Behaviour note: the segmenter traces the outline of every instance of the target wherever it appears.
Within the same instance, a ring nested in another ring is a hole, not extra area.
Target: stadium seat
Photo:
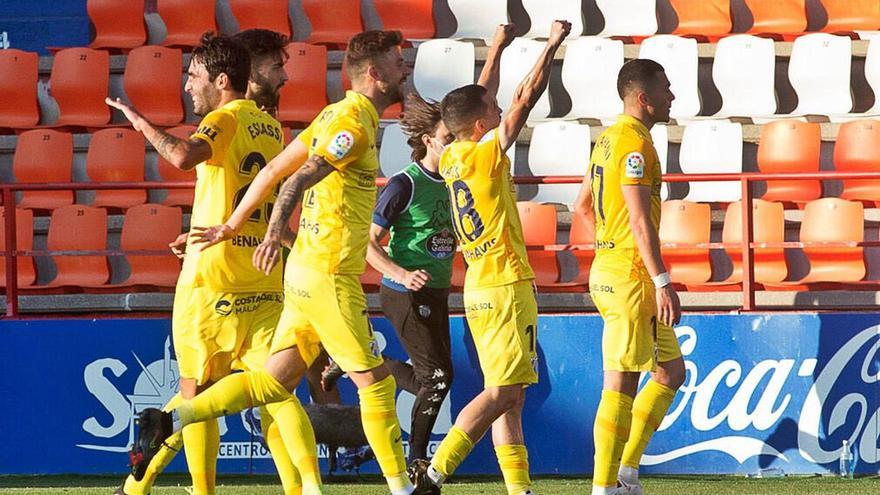
[[[876,119],[880,117],[880,36],[874,38],[869,42],[864,63],[865,79],[873,92],[874,96],[874,102],[871,108],[861,113],[852,113],[833,115],[828,116],[832,122],[845,122],[870,118]]]
[[[159,126],[170,126],[179,124],[184,118],[184,111],[182,101],[182,53],[179,49],[154,46],[145,46],[133,49],[128,55],[123,81],[125,92],[132,104],[152,123]]]
[[[522,36],[529,38],[549,38],[551,27],[554,20],[561,19],[568,20],[571,24],[571,30],[566,39],[570,40],[575,39],[583,34],[584,26],[581,0],[522,0],[523,5],[530,19],[530,30]]]
[[[255,28],[263,28],[278,32],[290,37],[292,33],[289,15],[288,0],[229,0],[229,6],[239,25],[239,31]]]
[[[129,49],[143,45],[146,41],[147,37],[144,15],[144,0],[88,0],[86,6],[88,14],[95,31],[95,37],[90,44],[90,48],[101,49],[99,48]]]
[[[330,45],[341,48],[346,46],[350,38],[364,30],[361,14],[361,0],[336,0],[332,1],[320,0],[302,0],[302,5],[311,25],[311,32],[307,40],[309,43]]]
[[[588,287],[590,268],[595,255],[595,249],[579,249],[571,251],[578,263],[578,273],[569,284]],[[582,221],[578,215],[573,215],[570,229],[569,240],[569,245],[588,245],[593,246],[595,243],[595,232],[593,227],[589,227]]]
[[[536,125],[533,130],[529,151],[528,161],[532,175],[539,176],[566,175],[582,176],[586,174],[590,158],[590,145],[591,139],[590,126],[561,121],[552,121]],[[576,198],[580,189],[580,183],[574,184],[540,184],[537,193],[532,201],[542,203],[557,203],[571,206]]]
[[[698,285],[709,281],[713,277],[709,249],[697,247],[664,247],[663,244],[693,244],[710,242],[711,222],[711,205],[680,200],[670,200],[662,203],[661,219],[659,233],[663,261],[674,283],[689,285]]]
[[[453,268],[451,282],[451,286],[453,290],[460,292],[464,286],[467,266],[461,251],[456,251],[453,258]]]
[[[747,33],[771,35],[778,39],[790,39],[801,34],[807,29],[806,0],[776,0],[772,1],[760,0],[744,0],[752,15],[753,24]]]
[[[425,99],[439,101],[450,91],[474,82],[475,50],[472,43],[446,39],[435,39],[419,44],[414,64],[413,75],[413,84],[420,95]]]
[[[157,10],[165,25],[167,34],[161,45],[187,48],[196,47],[199,43],[204,32],[218,32],[215,13],[216,5],[216,0],[157,0]]]
[[[67,48],[55,53],[50,80],[50,93],[59,106],[59,116],[54,126],[77,126],[100,127],[106,125],[110,120],[110,108],[104,101],[108,94],[109,80],[109,54],[105,51],[86,48]]]
[[[880,3],[875,0],[823,0],[822,3],[826,13],[828,21],[822,31],[829,32],[842,32],[875,31],[880,30]]]
[[[13,49],[0,50],[0,71],[3,75],[0,79],[0,92],[3,96],[0,100],[0,128],[27,128],[37,125],[40,117],[37,92],[39,58],[37,53]]]
[[[531,70],[543,51],[546,43],[541,41],[520,38],[516,38],[501,55],[500,82],[497,97],[498,104],[505,113],[511,105],[516,88]],[[548,117],[551,110],[549,91],[549,87],[540,97],[529,115],[529,120],[540,120]]]
[[[616,85],[617,75],[624,62],[624,45],[622,41],[590,36],[576,39],[568,42],[561,72],[562,82],[571,99],[571,109],[565,119],[588,118],[598,119],[605,124],[615,119],[623,110],[623,104],[618,94]],[[604,70],[594,70],[601,66]]]
[[[12,168],[17,183],[45,183],[50,182],[63,183],[71,181],[73,161],[73,136],[69,133],[46,129],[37,129],[24,132],[18,136]],[[17,205],[21,208],[44,210],[50,210],[74,203],[73,191],[22,191]]]
[[[700,110],[700,97],[698,89],[698,49],[696,40],[672,35],[658,35],[645,39],[640,45],[639,58],[654,60],[662,65],[671,84],[671,89],[675,97],[670,112],[670,117],[678,119],[696,116]]]
[[[313,45],[305,43],[292,43],[288,46],[287,51],[290,57],[285,64],[285,69],[289,78],[286,84],[281,88],[278,112],[278,120],[284,123],[309,123],[328,103],[326,82],[327,66],[327,48],[323,46]]]
[[[168,246],[182,231],[182,214],[180,208],[151,204],[142,204],[128,209],[125,214],[120,241],[121,251],[147,250],[166,251],[168,255],[125,255],[130,268],[129,277],[115,285],[124,286],[144,285],[162,287],[174,287],[180,271],[180,260],[172,254]]]
[[[752,222],[753,242],[766,243],[778,243],[784,241],[785,227],[783,204],[754,199],[752,205]],[[754,281],[758,283],[778,283],[784,281],[788,274],[784,248],[754,248]],[[742,243],[742,203],[738,201],[730,204],[727,209],[722,232],[722,242],[731,244]],[[724,281],[718,284],[739,284],[743,281],[742,260],[742,247],[731,246],[724,249],[732,261],[732,271],[730,276]]]
[[[678,22],[673,34],[685,36],[695,36],[699,38],[715,39],[727,35],[732,30],[732,21],[730,9],[730,0],[669,0],[676,14]]]
[[[862,120],[845,123],[840,126],[834,150],[834,161],[835,169],[840,172],[880,172],[880,120]],[[880,180],[852,179],[843,179],[843,189],[839,196],[843,199],[876,203],[880,201]]]
[[[668,141],[668,129],[666,124],[655,124],[650,130],[652,141],[660,162],[661,167],[661,171],[664,175],[667,171],[669,142]],[[663,182],[661,186],[661,199],[665,201],[668,197],[669,193],[668,183]]]
[[[129,129],[102,129],[92,134],[86,160],[86,171],[91,181],[99,183],[114,182],[144,182],[145,152],[145,140],[139,132]],[[92,206],[124,209],[146,202],[147,192],[142,189],[117,189],[113,190],[96,190]]]
[[[556,244],[557,224],[557,215],[556,208],[551,205],[523,201],[517,203],[520,219],[522,223],[525,243],[527,247],[537,247]],[[559,270],[555,251],[539,250],[528,250],[529,262],[536,276],[535,282],[538,287],[553,287],[559,279]]]
[[[792,86],[797,94],[798,104],[792,115],[825,115],[846,114],[851,111],[853,105],[850,86],[851,57],[851,39],[843,36],[836,36],[824,33],[811,33],[798,38],[793,42],[788,73]]]
[[[55,209],[52,213],[48,231],[47,250],[54,251],[107,250],[107,213],[105,209],[82,205],[71,205]],[[57,272],[53,280],[41,287],[53,287],[72,286],[89,288],[100,287],[107,283],[110,277],[107,257],[103,255],[85,255],[73,256],[57,255],[53,257]]]
[[[409,40],[426,40],[434,38],[435,32],[433,5],[433,0],[383,0],[374,3],[377,12],[382,21],[383,29],[401,31],[404,37]]]
[[[490,44],[497,26],[508,22],[507,5],[506,1],[487,2],[483,0],[447,0],[447,4],[456,19],[457,30],[450,38],[463,39],[483,39],[486,43]]]
[[[804,243],[847,242],[864,242],[864,211],[861,203],[837,198],[823,198],[807,203],[805,209],[800,231],[800,241]],[[859,282],[865,277],[866,269],[862,247],[827,247],[820,244],[812,246],[807,245],[802,249],[810,263],[810,272],[797,283],[804,284],[823,282]]]
[[[741,124],[717,120],[703,120],[690,123],[685,127],[681,143],[679,161],[682,173],[689,174],[702,174],[723,173],[742,174],[743,149],[742,128]],[[685,199],[693,202],[726,203],[739,200],[741,196],[741,182],[710,182],[690,181],[689,192]]]
[[[412,151],[407,142],[407,137],[403,132],[399,124],[396,123],[385,126],[379,146],[379,160],[380,166],[383,176],[390,177],[407,167],[412,161],[411,155]]]
[[[197,178],[194,170],[185,171],[173,166],[160,155],[157,154],[157,167],[158,173],[163,181],[193,181]],[[162,204],[168,206],[180,206],[191,208],[193,204],[194,196],[194,189],[168,189],[167,194]],[[188,139],[196,129],[192,126],[179,126],[166,130],[169,134],[182,139]]]
[[[734,35],[720,39],[717,43],[712,70],[713,80],[722,98],[722,107],[713,117],[719,118],[771,115],[778,111],[775,93],[775,80],[776,58],[773,40],[749,35]]]
[[[16,248],[20,251],[28,251],[33,250],[33,212],[30,210],[17,208],[15,216],[16,222]],[[19,256],[17,262],[17,286],[24,288],[33,285],[36,281],[36,275],[33,258],[29,256]],[[0,287],[6,288],[6,261],[5,257],[0,262]],[[6,235],[5,228],[0,229],[0,249],[6,250]],[[0,218],[5,224],[5,209],[0,208]]]
[[[768,173],[818,172],[820,163],[821,130],[819,124],[787,120],[782,120],[766,124],[761,127],[757,156],[757,164],[760,172]],[[766,193],[762,196],[763,200],[802,203],[821,197],[821,185],[820,181],[804,180],[779,180],[766,182]]]
[[[604,26],[599,35],[607,37],[611,36],[644,37],[654,35],[658,29],[655,0],[596,0],[597,5],[604,19]]]

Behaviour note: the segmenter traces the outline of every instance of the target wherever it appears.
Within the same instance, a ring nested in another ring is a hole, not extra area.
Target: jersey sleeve
[[[305,129],[298,134],[295,139],[299,141],[305,145],[306,149],[311,149],[312,142],[315,124],[313,122]]]
[[[237,129],[237,122],[235,118],[232,114],[221,109],[211,112],[202,119],[196,131],[191,137],[191,139],[199,139],[208,143],[211,148],[212,153],[210,158],[206,163],[213,164],[220,164],[223,160]]]
[[[372,223],[385,229],[389,229],[393,225],[400,215],[409,205],[412,199],[413,187],[412,182],[406,174],[399,173],[391,177],[379,196],[372,217]]]
[[[321,157],[337,170],[342,170],[366,152],[369,147],[367,134],[361,124],[349,116],[341,115],[325,126],[321,133],[313,133],[312,140],[315,144],[313,154]]]
[[[494,129],[477,145],[475,155],[475,168],[484,172],[490,176],[496,176],[501,173],[508,160],[507,156],[501,147],[497,129]]]
[[[651,186],[653,177],[656,170],[659,165],[654,153],[648,148],[651,146],[649,142],[633,142],[629,143],[622,143],[618,148],[618,165],[620,172],[620,185],[634,185]]]

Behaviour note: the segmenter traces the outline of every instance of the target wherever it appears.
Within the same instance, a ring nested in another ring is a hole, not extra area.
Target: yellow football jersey
[[[601,134],[592,152],[590,170],[593,204],[596,221],[596,256],[591,268],[620,273],[629,273],[631,277],[647,278],[648,274],[641,258],[629,224],[629,214],[622,192],[622,185],[643,185],[651,188],[651,220],[655,228],[659,229],[660,211],[661,168],[649,131],[638,119],[627,115],[620,115],[616,123]]]
[[[282,126],[271,116],[257,108],[253,101],[240,99],[230,102],[205,116],[192,137],[203,140],[211,146],[212,157],[196,167],[197,177],[192,215],[190,225],[203,227],[224,224],[243,197],[253,179],[261,169],[283,149]],[[280,291],[282,271],[278,266],[268,277],[253,266],[252,257],[254,251],[264,238],[275,197],[274,193],[252,215],[239,234],[233,239],[204,250],[190,243],[177,286],[204,286],[218,291],[233,292]]]
[[[447,146],[441,158],[439,170],[446,182],[451,197],[453,225],[468,266],[465,279],[465,288],[493,287],[535,278],[528,261],[521,222],[516,204],[516,190],[510,172],[510,162],[500,145],[495,129],[481,142],[457,141]]]
[[[376,180],[379,168],[376,140],[379,118],[376,109],[367,97],[354,91],[347,91],[345,99],[326,107],[314,121],[297,138],[309,148],[309,156],[319,155],[337,170],[304,193],[298,235],[288,262],[328,273],[358,275],[364,273],[367,244],[372,211],[376,198]]]

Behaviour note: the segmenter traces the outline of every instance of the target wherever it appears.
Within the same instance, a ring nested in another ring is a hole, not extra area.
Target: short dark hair
[[[634,89],[646,89],[647,86],[654,82],[657,74],[665,72],[663,66],[654,60],[646,59],[634,59],[624,63],[619,72],[617,82],[617,88],[620,98],[623,99]]]
[[[345,55],[345,69],[349,77],[353,79],[364,71],[370,63],[374,61],[402,43],[403,37],[400,31],[392,30],[381,31],[376,30],[362,32],[352,37],[348,44]]]
[[[209,80],[213,81],[222,73],[226,74],[233,89],[238,92],[244,93],[247,89],[250,72],[250,56],[247,49],[239,42],[228,36],[205,33],[201,39],[200,45],[193,50],[192,59],[204,65],[209,76]]]
[[[471,84],[454,90],[447,94],[440,103],[440,109],[443,122],[454,136],[458,138],[464,133],[471,131],[475,122],[481,118],[487,110],[485,101],[483,99],[486,93],[486,88],[476,84]]]
[[[285,35],[271,30],[257,28],[253,28],[234,34],[233,39],[243,45],[249,53],[251,60],[252,69],[254,69],[259,60],[266,56],[281,52],[285,62],[287,58],[286,48],[290,42],[289,38]]]
[[[404,111],[400,124],[403,131],[408,137],[407,142],[412,149],[411,157],[413,161],[422,160],[427,154],[427,148],[421,139],[424,134],[433,135],[441,121],[440,104],[434,100],[426,101],[418,95],[413,93],[408,96],[404,106]]]

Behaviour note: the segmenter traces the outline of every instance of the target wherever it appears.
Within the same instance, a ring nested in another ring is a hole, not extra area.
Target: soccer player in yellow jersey
[[[268,30],[244,31],[244,44],[225,37],[206,37],[193,53],[186,89],[193,97],[195,114],[205,116],[195,134],[188,140],[178,139],[151,125],[133,109],[115,100],[107,103],[120,110],[166,159],[183,170],[195,169],[198,177],[192,219],[193,224],[216,222],[226,217],[242,197],[256,173],[284,148],[280,124],[244,95],[256,96],[248,81],[250,73],[260,73],[262,78],[253,85],[262,94],[260,106],[271,105],[271,97],[287,79],[283,68],[287,38]],[[235,241],[218,250],[202,251],[191,245],[177,286],[172,323],[175,348],[181,375],[180,393],[166,406],[171,408],[183,399],[192,397],[235,369],[260,369],[265,362],[274,329],[282,309],[281,272],[276,269],[267,276],[249,262],[268,225],[268,203],[250,220]],[[137,495],[148,493],[157,474],[169,463],[184,441],[195,494],[213,494],[220,433],[215,419],[193,425],[152,448],[156,457],[144,460],[141,443],[132,450],[133,473],[116,494]],[[302,494],[301,485],[320,485],[314,443],[300,435],[286,448],[279,432],[279,422],[287,429],[311,428],[299,404],[287,401],[272,406],[278,422],[266,411],[261,415],[269,444],[287,494]],[[302,469],[296,469],[290,458],[297,459]]]
[[[358,278],[365,268],[366,250],[379,166],[376,145],[379,117],[387,107],[402,100],[401,89],[408,74],[400,46],[402,35],[396,31],[367,31],[351,38],[344,61],[353,86],[344,99],[325,108],[306,130],[260,172],[239,205],[224,224],[206,228],[198,235],[207,245],[233,240],[283,177],[292,174],[282,188],[272,212],[269,228],[253,259],[255,266],[270,274],[280,259],[280,246],[293,209],[302,199],[303,211],[297,236],[286,267],[284,310],[276,330],[265,371],[249,372],[228,376],[203,393],[177,407],[171,415],[152,410],[156,421],[140,435],[161,440],[187,424],[234,412],[254,404],[271,403],[289,397],[322,346],[349,375],[359,389],[362,420],[365,433],[393,495],[409,495],[414,490],[407,476],[395,404],[395,383],[384,364],[368,320],[366,299]]]
[[[668,122],[673,93],[662,66],[651,60],[637,59],[624,64],[618,76],[617,87],[624,104],[624,114],[599,137],[593,150],[589,170],[575,204],[575,211],[588,225],[595,224],[597,253],[590,271],[590,294],[604,321],[602,345],[604,376],[603,390],[594,425],[595,460],[592,494],[643,494],[638,478],[640,459],[652,435],[661,422],[684,378],[684,364],[673,328],[680,318],[680,303],[661,258],[659,238],[661,169],[649,130],[656,122]],[[652,372],[652,379],[636,394],[641,372]]]
[[[524,442],[521,415],[527,386],[537,382],[537,308],[533,285],[534,275],[528,261],[510,168],[511,164],[505,153],[514,143],[539,97],[546,89],[554,55],[572,27],[567,21],[554,21],[545,50],[534,67],[517,89],[511,106],[503,119],[495,97],[498,86],[498,70],[491,71],[475,85],[466,86],[450,92],[441,102],[441,118],[456,140],[446,147],[440,162],[440,172],[446,182],[451,197],[453,224],[468,266],[465,279],[464,300],[467,322],[474,340],[484,377],[484,390],[462,409],[429,465],[421,461],[414,469],[414,476],[419,493],[440,493],[440,486],[455,470],[490,427],[497,456],[509,495],[531,494],[527,452]],[[500,52],[495,59],[486,63],[500,63]]]

